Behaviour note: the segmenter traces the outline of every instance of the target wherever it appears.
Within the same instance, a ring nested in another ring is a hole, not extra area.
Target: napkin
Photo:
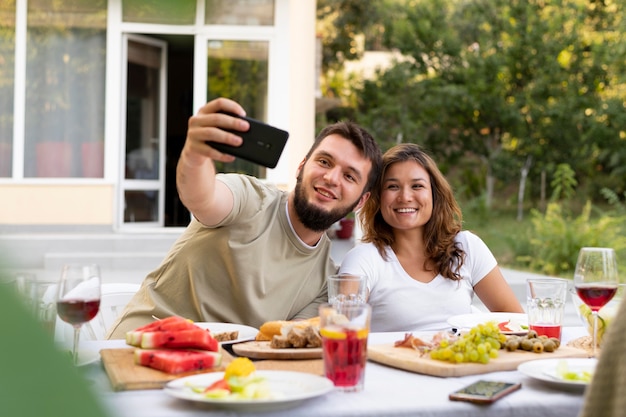
[[[82,282],[62,297],[63,300],[72,299],[83,299],[87,300],[92,299],[100,299],[100,282],[98,277],[93,277],[88,280]]]

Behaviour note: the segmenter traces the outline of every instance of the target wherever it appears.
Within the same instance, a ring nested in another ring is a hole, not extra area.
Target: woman
[[[415,144],[400,144],[388,150],[383,157],[383,171],[375,190],[359,213],[364,232],[361,244],[348,251],[342,263],[339,273],[364,274],[368,279],[369,295],[368,302],[372,307],[371,331],[420,331],[443,330],[448,328],[447,319],[454,315],[472,312],[471,302],[475,292],[490,311],[524,312],[514,293],[505,280],[492,253],[480,238],[468,231],[462,231],[462,214],[449,184],[432,159]]]

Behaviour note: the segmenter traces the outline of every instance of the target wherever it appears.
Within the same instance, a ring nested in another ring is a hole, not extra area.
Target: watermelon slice
[[[194,326],[195,328],[191,329],[168,331],[163,331],[145,332],[142,334],[140,347],[145,349],[152,348],[177,348],[200,349],[216,352],[219,348],[219,343],[207,330]]]
[[[143,349],[137,348],[134,352],[134,360],[136,364],[148,367],[172,374],[210,369],[220,366],[222,359],[222,355],[216,352],[180,349],[173,350],[171,349]]]
[[[191,329],[195,329],[199,326],[195,326],[192,321],[178,316],[172,316],[167,318],[155,321],[126,333],[126,343],[132,346],[140,347],[142,334],[146,332],[173,331]]]

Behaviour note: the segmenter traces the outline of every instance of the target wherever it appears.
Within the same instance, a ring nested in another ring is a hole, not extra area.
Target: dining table
[[[207,404],[177,398],[160,389],[114,390],[101,360],[97,360],[81,367],[82,373],[112,416],[121,417],[178,417],[211,416],[317,416],[333,417],[338,416],[363,416],[484,417],[537,417],[541,416],[560,417],[576,417],[583,406],[585,387],[552,383],[530,377],[517,370],[503,371],[455,377],[439,377],[399,369],[369,360],[366,364],[364,389],[359,392],[342,392],[337,389],[306,400],[290,408],[258,412],[253,409],[244,411],[218,408]],[[520,389],[490,404],[484,405],[450,400],[448,396],[452,392],[481,379],[522,383]],[[123,340],[83,341],[81,349],[96,351],[104,349],[130,348]],[[368,345],[387,344],[404,338],[405,333],[391,332],[387,333],[370,333],[368,340]],[[563,327],[562,343],[587,335],[586,328],[582,327]]]

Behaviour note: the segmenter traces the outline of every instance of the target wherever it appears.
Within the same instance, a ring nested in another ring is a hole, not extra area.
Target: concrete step
[[[166,252],[53,252],[44,254],[43,269],[59,270],[65,263],[94,263],[100,265],[100,268],[114,270],[138,270],[153,269],[157,267],[165,256]]]
[[[142,254],[138,262],[138,267],[143,268],[146,262],[153,262],[155,258],[161,258],[170,248],[181,232],[177,232],[140,234],[136,233],[76,233],[48,234],[44,233],[0,234],[0,248],[2,248],[2,259],[14,268],[31,269],[45,269],[49,267],[56,268],[63,258],[71,258],[84,259],[100,257],[103,263],[112,264],[120,261],[120,267],[133,267],[125,261],[132,260],[130,255]]]

